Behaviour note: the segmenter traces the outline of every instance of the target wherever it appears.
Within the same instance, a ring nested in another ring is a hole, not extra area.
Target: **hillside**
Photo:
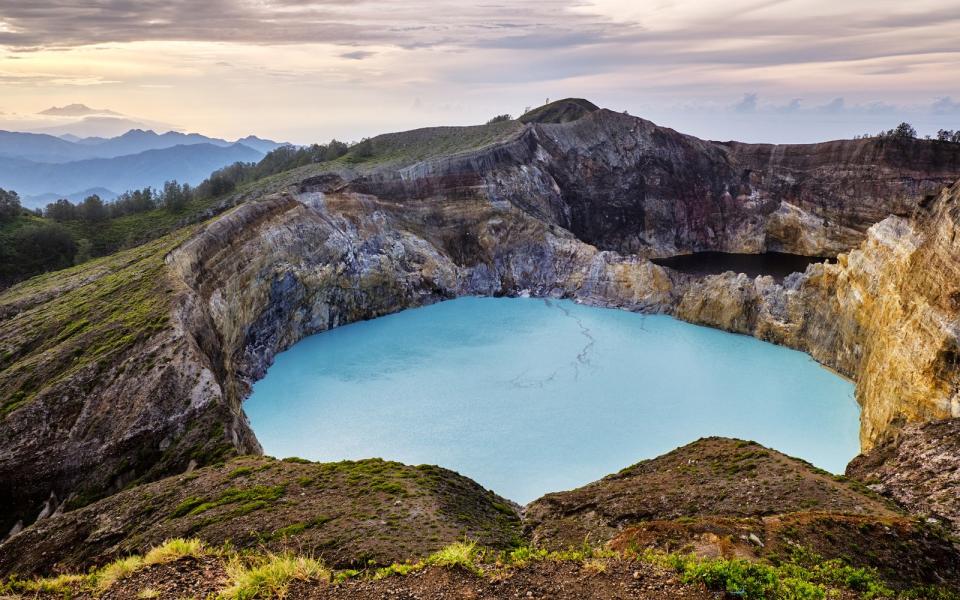
[[[246,457],[127,490],[85,508],[50,517],[0,545],[0,573],[92,573],[47,579],[46,588],[63,594],[109,592],[111,597],[133,597],[145,588],[221,594],[238,581],[237,561],[244,556],[252,568],[275,561],[312,559],[316,572],[279,575],[275,585],[290,585],[291,597],[381,597],[385,594],[433,594],[455,590],[476,597],[503,598],[520,591],[526,597],[582,597],[705,598],[728,585],[744,585],[747,576],[763,575],[769,589],[785,592],[799,580],[811,598],[822,598],[828,589],[844,598],[888,596],[895,590],[911,590],[915,597],[946,598],[960,583],[960,553],[941,529],[923,526],[853,485],[754,443],[716,438],[701,440],[572,492],[551,494],[527,506],[522,524],[516,507],[456,473],[432,466],[411,467],[379,460],[331,463]],[[665,489],[674,496],[666,514],[646,514],[629,507],[637,495],[653,500]],[[580,523],[610,519],[605,541],[583,538]],[[45,585],[22,577],[9,585],[12,591],[42,591]],[[778,485],[784,495],[763,496],[760,489]],[[747,497],[755,505],[743,511],[735,505]],[[671,474],[697,481],[703,489],[684,480],[669,482]],[[751,591],[745,597],[757,600],[768,596]],[[784,496],[798,506],[781,505]]]
[[[0,546],[24,565],[60,556],[73,567],[106,560],[115,544],[140,553],[166,536],[209,535],[211,543],[237,538],[261,523],[285,527],[305,515],[268,508],[228,532],[194,517],[231,514],[235,485],[246,491],[283,485],[326,507],[346,483],[315,491],[285,480],[233,484],[222,462],[261,451],[241,404],[278,353],[304,337],[341,325],[463,295],[522,295],[570,298],[595,305],[665,314],[795,347],[856,380],[863,450],[882,447],[908,424],[956,417],[958,282],[960,278],[960,185],[960,143],[874,139],[776,147],[703,141],[634,117],[600,108],[569,121],[561,116],[527,124],[511,121],[469,128],[432,128],[375,137],[334,158],[274,172],[194,213],[191,223],[143,245],[18,284],[0,293],[0,529],[19,531]],[[903,506],[879,500],[856,484],[835,480],[777,452],[710,439],[636,466],[585,488],[546,497],[527,508],[525,527],[534,544],[608,543],[624,550],[698,548],[776,565],[777,555],[757,548],[786,549],[790,540],[864,568],[879,569],[888,585],[908,587],[922,581],[952,585],[956,556],[944,530],[917,522],[904,510],[918,479],[895,480],[873,463],[869,468]],[[672,271],[647,259],[706,250],[747,253],[780,251],[838,258],[777,280],[733,273],[699,276]],[[183,504],[189,491],[204,509],[168,527],[152,493]],[[327,548],[325,529],[304,533],[303,542]],[[63,551],[31,552],[43,539],[62,540]],[[937,496],[936,514],[956,514],[954,501]],[[115,517],[92,532],[85,528],[98,512]],[[481,496],[467,495],[483,516]],[[150,538],[137,541],[131,525]],[[81,556],[85,544],[98,556]]]

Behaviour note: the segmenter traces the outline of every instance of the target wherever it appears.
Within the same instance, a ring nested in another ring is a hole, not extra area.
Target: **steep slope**
[[[955,233],[960,223],[960,183],[916,211],[914,219],[892,216],[870,228],[866,241],[855,250],[840,256],[837,264],[817,264],[777,285],[769,278],[752,279],[731,273],[686,282],[676,308],[677,316],[690,321],[754,335],[806,351],[816,359],[856,379],[861,408],[861,442],[866,450],[906,423],[960,416],[960,371],[958,365],[960,298],[960,244]]]
[[[217,461],[232,454],[259,451],[240,408],[252,382],[263,375],[276,354],[307,335],[347,323],[465,294],[562,296],[606,306],[676,314],[682,318],[755,335],[806,350],[821,361],[858,378],[858,398],[864,408],[862,438],[867,448],[909,420],[949,416],[955,405],[955,318],[951,282],[958,263],[951,233],[957,222],[957,189],[933,202],[929,196],[960,174],[960,145],[907,141],[916,152],[897,152],[880,140],[838,142],[824,147],[738,147],[701,141],[626,115],[599,109],[567,123],[505,123],[469,128],[436,128],[378,137],[335,163],[301,168],[271,179],[245,195],[243,204],[199,227],[83,267],[26,282],[0,294],[0,397],[5,398],[0,440],[0,525],[4,529],[101,497],[130,485]],[[863,248],[784,282],[724,275],[699,279],[668,271],[643,258],[696,250],[759,251],[769,247],[831,254],[861,241]],[[872,216],[916,211],[914,220],[898,215],[865,232]],[[769,171],[753,170],[765,154],[778,157]],[[796,228],[784,228],[783,212],[800,215]],[[831,152],[845,158],[842,167],[829,168]]]
[[[922,515],[926,518],[945,521],[960,533],[960,418],[907,425],[894,437],[851,462],[847,469],[847,475],[856,478],[873,490],[891,498],[914,514]]]

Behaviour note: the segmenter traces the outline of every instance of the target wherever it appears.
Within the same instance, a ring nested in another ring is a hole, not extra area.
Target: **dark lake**
[[[835,263],[835,259],[827,257],[815,257],[775,252],[770,252],[759,254],[741,254],[717,252],[700,252],[691,254],[664,258],[652,259],[655,264],[693,275],[711,275],[731,271],[745,274],[752,278],[761,275],[768,275],[781,282],[787,275],[796,272],[803,272],[809,264],[826,261]]]

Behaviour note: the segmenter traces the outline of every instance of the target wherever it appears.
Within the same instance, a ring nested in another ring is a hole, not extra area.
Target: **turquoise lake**
[[[525,503],[547,492],[571,489],[705,436],[716,435],[751,439],[839,474],[858,451],[858,407],[853,396],[853,384],[818,365],[805,354],[743,336],[688,324],[666,316],[651,316],[543,299],[462,298],[342,327],[307,338],[280,355],[243,406],[266,453],[278,457],[297,456],[319,461],[380,457],[410,464],[436,464],[457,471],[517,502]]]

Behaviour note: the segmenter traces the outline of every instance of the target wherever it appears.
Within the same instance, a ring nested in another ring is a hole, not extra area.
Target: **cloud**
[[[956,102],[951,97],[947,96],[937,99],[931,106],[932,111],[936,114],[947,115],[960,113],[960,102]]]
[[[353,51],[340,54],[341,59],[342,58],[354,60],[363,60],[371,57],[377,54],[375,53],[377,52],[359,50],[357,51]]]
[[[842,113],[846,107],[845,99],[842,97],[838,97],[821,106],[817,107],[817,111],[825,113]]]
[[[733,108],[735,112],[742,113],[751,113],[757,111],[758,99],[758,94],[754,93],[747,93]]]

